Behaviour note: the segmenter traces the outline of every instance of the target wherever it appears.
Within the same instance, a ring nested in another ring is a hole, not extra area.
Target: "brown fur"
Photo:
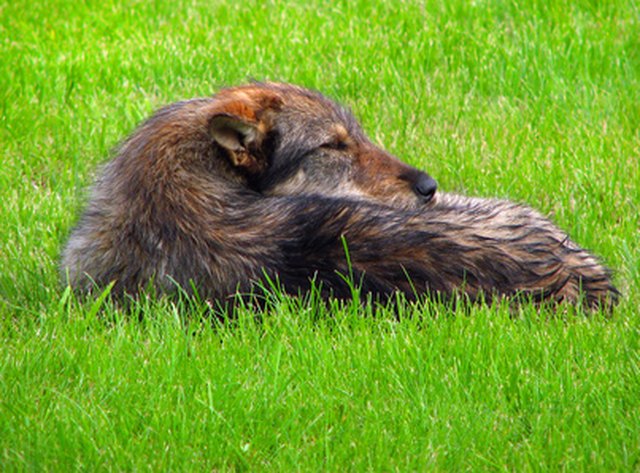
[[[161,110],[138,128],[104,169],[94,185],[89,205],[62,254],[62,269],[72,287],[87,291],[115,281],[114,294],[135,293],[152,283],[160,291],[196,287],[203,296],[220,301],[239,291],[248,292],[265,276],[278,279],[286,291],[296,293],[310,289],[313,280],[326,296],[348,297],[350,290],[342,275],[352,273],[364,291],[385,298],[400,290],[411,298],[426,291],[449,295],[461,291],[471,297],[524,293],[538,300],[579,302],[582,291],[589,307],[612,303],[617,295],[607,269],[549,221],[531,209],[508,202],[438,194],[434,200],[435,182],[427,175],[407,165],[370,143],[349,111],[317,93],[291,85],[267,83],[226,89],[212,97],[173,104]],[[351,267],[347,263],[343,243],[347,243]]]

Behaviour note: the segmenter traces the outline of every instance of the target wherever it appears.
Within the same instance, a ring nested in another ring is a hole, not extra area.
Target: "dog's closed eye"
[[[345,150],[348,148],[348,144],[343,140],[334,140],[324,143],[320,146],[322,148],[336,150]]]

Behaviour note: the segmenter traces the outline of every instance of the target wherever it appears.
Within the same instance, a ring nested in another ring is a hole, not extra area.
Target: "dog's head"
[[[373,144],[366,136],[352,114],[346,109],[316,92],[288,84],[270,83],[257,83],[223,90],[214,97],[215,106],[209,123],[211,136],[238,171],[245,174],[250,185],[265,195],[318,195],[373,200],[389,205],[418,206],[431,201],[437,188],[436,182],[429,175],[406,164]]]

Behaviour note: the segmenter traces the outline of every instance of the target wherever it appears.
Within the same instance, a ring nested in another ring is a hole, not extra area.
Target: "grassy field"
[[[305,1],[61,1],[33,2],[0,0],[0,471],[28,470],[377,471],[469,470],[512,471],[639,471],[640,459],[640,10],[635,1],[490,1],[439,0],[391,2],[366,0],[309,3]],[[374,141],[436,177],[441,189],[528,202],[543,211],[613,268],[624,298],[612,317],[550,313],[523,306],[515,318],[506,306],[452,309],[438,304],[400,305],[400,316],[356,304],[322,306],[281,297],[260,319],[246,309],[232,322],[213,325],[202,317],[207,307],[192,301],[146,300],[125,313],[99,298],[81,301],[58,283],[58,253],[82,206],[96,167],[137,123],[163,103],[214,93],[221,86],[245,82],[252,78],[288,81],[317,89],[351,106]]]

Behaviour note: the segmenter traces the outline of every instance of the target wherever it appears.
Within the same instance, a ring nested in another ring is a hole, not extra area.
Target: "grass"
[[[605,2],[409,1],[296,2],[102,1],[0,2],[0,452],[0,470],[94,470],[558,470],[631,471],[640,469],[640,38],[640,12],[634,0]],[[436,177],[442,189],[530,202],[612,266],[624,297],[611,319],[571,314],[555,315],[523,306],[515,320],[505,306],[452,309],[438,304],[400,305],[401,316],[363,304],[330,305],[280,298],[259,318],[247,308],[234,323],[212,324],[201,317],[206,307],[193,301],[146,300],[126,312],[100,299],[79,300],[59,284],[56,266],[59,250],[85,202],[85,188],[114,145],[155,108],[169,102],[213,93],[219,86],[244,82],[251,78],[285,80],[318,89],[352,107],[374,141]]]

